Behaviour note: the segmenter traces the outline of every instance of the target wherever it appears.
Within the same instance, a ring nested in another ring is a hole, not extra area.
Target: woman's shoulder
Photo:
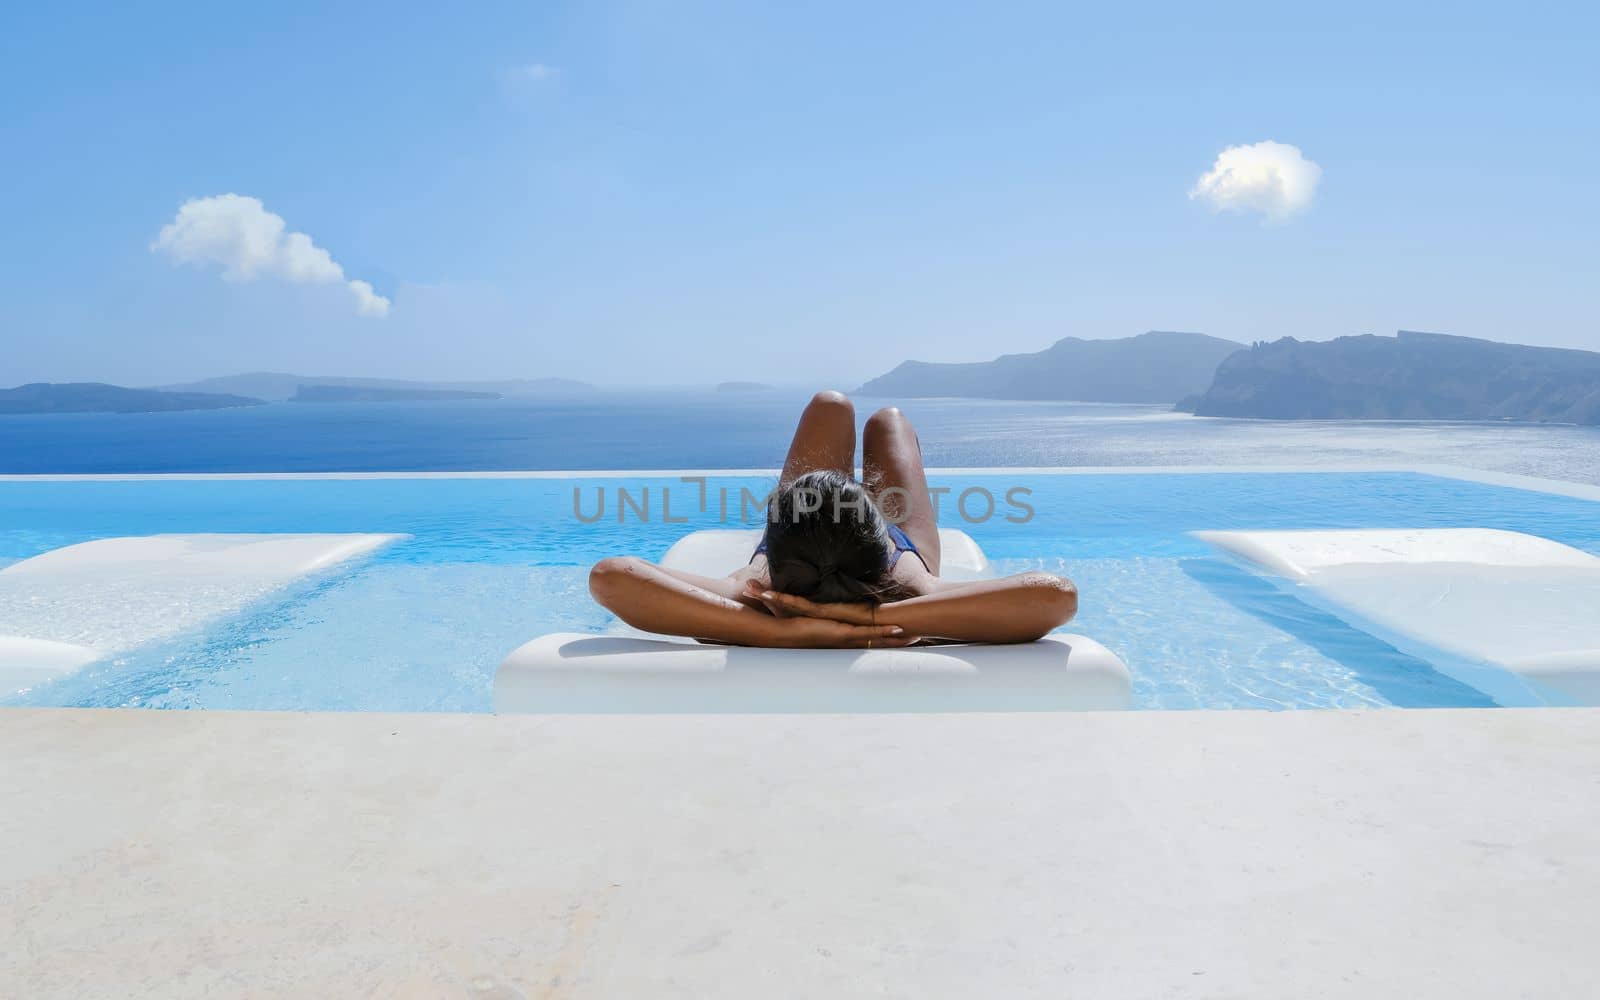
[[[910,596],[925,596],[938,590],[942,582],[940,578],[926,567],[919,558],[901,558],[893,568],[891,576],[895,583]]]

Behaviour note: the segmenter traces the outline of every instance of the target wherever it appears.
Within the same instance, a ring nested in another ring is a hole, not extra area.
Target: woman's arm
[[[963,582],[941,581],[936,589],[927,594],[879,606],[874,621],[895,623],[911,634],[972,642],[1003,643],[1035,641],[1070,620],[1077,611],[1077,590],[1070,580],[1050,573],[1031,572],[994,580]]]
[[[939,581],[929,593],[880,605],[875,609],[863,604],[817,604],[800,597],[765,591],[758,596],[774,613],[825,618],[847,622],[893,623],[902,627],[906,634],[968,642],[1009,643],[1034,641],[1071,619],[1077,610],[1077,591],[1069,579],[1036,571],[995,580],[964,582]]]
[[[759,607],[753,607],[636,557],[613,557],[602,560],[592,568],[589,580],[591,593],[598,602],[631,626],[653,632],[746,646],[847,648],[904,646],[915,640],[896,624],[858,624],[822,619],[778,618]]]

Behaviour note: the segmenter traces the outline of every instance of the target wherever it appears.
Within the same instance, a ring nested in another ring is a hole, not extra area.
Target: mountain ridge
[[[37,382],[0,390],[0,415],[59,413],[138,413],[230,408],[263,405],[262,399],[230,394],[137,389],[96,382],[54,383]]]
[[[1210,388],[1179,406],[1202,416],[1278,419],[1443,420],[1502,420],[1600,425],[1600,352],[1514,344],[1443,334],[1401,330],[1393,337],[1370,335],[1343,337],[1328,341],[1302,341],[1289,337],[1253,345],[1221,361]]]
[[[502,394],[495,392],[443,389],[397,388],[324,384],[301,385],[289,403],[350,403],[431,402],[473,400],[498,400],[504,398]]]
[[[595,389],[590,383],[555,377],[531,379],[469,380],[419,380],[348,376],[305,376],[278,372],[254,371],[153,387],[156,391],[235,393],[272,402],[292,400],[303,386],[429,392],[481,392],[507,396],[544,395],[561,392],[583,392]]]
[[[1144,403],[1172,403],[1206,389],[1219,362],[1247,345],[1202,334],[1172,331],[1150,331],[1133,337],[1097,340],[1065,336],[1039,352],[1000,355],[989,361],[950,363],[905,361],[889,372],[868,381],[857,390],[860,394],[904,397],[957,396],[998,399]]]

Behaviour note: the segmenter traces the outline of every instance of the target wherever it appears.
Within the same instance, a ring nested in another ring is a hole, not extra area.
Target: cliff
[[[955,364],[909,361],[859,387],[860,394],[904,398],[942,396],[1035,400],[1068,400],[1092,402],[1173,402],[1206,390],[1219,363],[1244,345],[1197,333],[1149,332],[1135,337],[1109,340],[1066,338],[1039,352],[1005,355],[991,361]]]
[[[319,385],[301,385],[289,401],[299,403],[369,402],[395,402],[502,399],[501,393],[476,391],[411,388],[389,388],[343,385]]]
[[[32,383],[9,389],[0,389],[0,414],[79,413],[103,412],[120,413],[159,412],[227,408],[262,404],[262,400],[229,394],[166,391],[128,388],[100,383]]]
[[[1362,419],[1507,420],[1600,424],[1600,353],[1509,344],[1447,335],[1401,331],[1396,337],[1356,336],[1325,342],[1303,342],[1290,338],[1257,345],[1223,360],[1209,389],[1183,406],[1199,415],[1283,419]]]

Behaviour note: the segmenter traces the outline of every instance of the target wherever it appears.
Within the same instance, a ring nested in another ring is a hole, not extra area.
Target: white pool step
[[[496,673],[493,691],[496,712],[593,713],[940,712],[1113,710],[1127,708],[1131,698],[1129,669],[1112,651],[1082,635],[1056,634],[1036,643],[1005,645],[954,645],[884,650],[800,650],[719,646],[653,636],[622,626],[612,635],[560,633],[538,637],[509,654]],[[748,561],[761,535],[759,530],[710,530],[691,533],[675,543],[661,559],[662,566],[718,578]],[[941,529],[942,575],[959,579],[981,578],[993,572],[985,555],[970,535],[955,529]]]
[[[10,635],[0,635],[0,697],[63,675],[72,673],[105,656],[101,652],[83,645]]]
[[[0,569],[0,695],[75,671],[96,660],[120,654],[238,612],[271,593],[318,572],[373,551],[406,536],[390,534],[167,534],[101,539],[53,550]]]
[[[1438,666],[1445,673],[1484,691],[1504,704],[1553,703],[1600,704],[1600,557],[1533,535],[1493,529],[1455,529],[1296,531],[1200,531],[1195,536],[1290,584],[1295,593],[1352,624]]]

